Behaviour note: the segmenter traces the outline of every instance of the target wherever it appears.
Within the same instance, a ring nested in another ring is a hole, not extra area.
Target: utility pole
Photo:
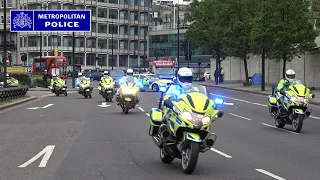
[[[177,26],[178,36],[177,41],[178,39],[178,43],[177,48],[178,46],[177,53],[178,67],[178,71],[180,68],[180,58],[179,60],[180,52],[180,36],[179,38],[180,34],[180,30],[179,32],[180,26],[180,20],[179,11],[180,13],[179,9],[179,5],[177,4],[174,5],[178,7],[178,13],[177,11],[178,15],[178,19]]]
[[[262,80],[261,87],[261,91],[265,91],[265,50],[263,47],[262,52]]]
[[[72,37],[73,41],[72,46],[72,70],[73,68],[72,72],[73,76],[72,74],[72,87],[75,88],[75,78],[76,74],[75,69],[75,33],[73,30]],[[73,5],[73,9],[75,10],[75,0],[72,1]]]
[[[112,31],[112,58],[111,56],[112,60],[111,58],[112,66],[112,70],[114,70],[114,62],[113,55],[114,57],[113,52],[114,47],[113,46],[114,46],[113,39],[113,33]],[[114,29],[113,27],[112,29]]]
[[[7,42],[6,38],[7,38],[6,28],[7,20],[7,11],[6,13],[7,7],[7,0],[4,0],[4,41],[3,58],[3,67],[4,71],[3,72],[4,80],[3,84],[4,82],[4,88],[8,87],[7,86],[6,76],[7,72],[7,45],[6,41]]]

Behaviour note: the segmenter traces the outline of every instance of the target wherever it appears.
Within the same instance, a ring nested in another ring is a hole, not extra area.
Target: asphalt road
[[[287,131],[273,128],[274,122],[268,112],[266,105],[266,97],[238,92],[213,88],[208,88],[213,97],[219,94],[230,105],[220,106],[226,115],[214,123],[213,131],[218,135],[218,139],[212,150],[200,155],[197,167],[192,175],[183,174],[180,167],[180,160],[176,160],[170,165],[162,163],[159,157],[159,150],[153,143],[151,138],[148,134],[148,115],[151,107],[156,107],[159,93],[145,92],[140,93],[141,101],[138,108],[131,110],[128,115],[123,114],[121,108],[117,106],[116,102],[108,103],[109,107],[99,107],[104,101],[95,89],[92,99],[85,99],[77,93],[71,93],[66,97],[44,95],[35,102],[6,112],[0,112],[0,179],[19,180],[23,179],[42,180],[69,180],[73,179],[86,180],[163,180],[173,179],[177,180],[212,179],[272,179],[313,180],[320,179],[319,165],[320,161],[320,114],[319,107],[314,106],[313,117],[306,120],[301,133],[296,134],[291,131],[291,127],[288,126]],[[39,153],[39,157],[32,158]]]

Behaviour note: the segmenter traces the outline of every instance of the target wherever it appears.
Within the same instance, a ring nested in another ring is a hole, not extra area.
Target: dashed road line
[[[280,128],[278,128],[275,126],[270,125],[265,123],[260,123],[265,126],[266,126],[277,129],[288,132],[294,134],[298,135],[300,133],[298,133],[284,129]]]
[[[240,118],[244,119],[249,120],[251,121],[252,119],[241,116],[231,113],[227,113],[230,115]]]
[[[233,157],[216,149],[214,148],[210,148],[211,151],[212,149],[212,151],[217,153],[227,158],[233,158]]]
[[[137,108],[139,109],[143,112],[145,112],[145,110],[140,107]]]
[[[263,169],[254,169],[257,171],[264,174],[274,178],[278,180],[285,180],[285,179],[272,173],[267,171]]]
[[[150,116],[150,114],[148,113],[145,114],[148,116]]]

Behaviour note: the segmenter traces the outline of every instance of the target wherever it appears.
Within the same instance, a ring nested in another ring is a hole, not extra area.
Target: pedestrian
[[[43,79],[43,85],[46,89],[48,87],[48,83],[47,85],[48,79],[48,74],[46,69],[44,70]]]
[[[225,72],[223,68],[224,67],[221,67],[220,72],[221,72],[220,75],[220,83],[222,83],[224,78],[224,74]]]
[[[220,72],[219,69],[216,69],[214,73],[216,85],[220,84],[219,83]]]

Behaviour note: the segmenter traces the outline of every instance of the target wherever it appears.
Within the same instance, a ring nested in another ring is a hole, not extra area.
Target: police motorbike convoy
[[[66,96],[68,95],[67,90],[67,88],[66,81],[60,78],[55,74],[53,74],[51,79],[50,84],[48,88],[49,88],[51,92],[57,96],[61,95],[59,94],[64,94]]]
[[[295,72],[291,69],[286,71],[285,79],[282,79],[277,86],[273,85],[272,88],[272,95],[268,95],[268,104],[269,112],[275,120],[275,125],[279,128],[283,128],[287,124],[291,125],[294,132],[298,133],[301,131],[304,121],[310,116],[312,111],[309,107],[310,98],[311,99],[315,97],[315,95],[311,93],[314,88],[308,88],[299,80],[295,79]]]
[[[78,93],[85,97],[86,98],[92,98],[92,95],[93,87],[90,86],[90,79],[86,78],[81,72],[79,73],[78,74],[78,78],[76,79],[76,83],[78,91]]]

